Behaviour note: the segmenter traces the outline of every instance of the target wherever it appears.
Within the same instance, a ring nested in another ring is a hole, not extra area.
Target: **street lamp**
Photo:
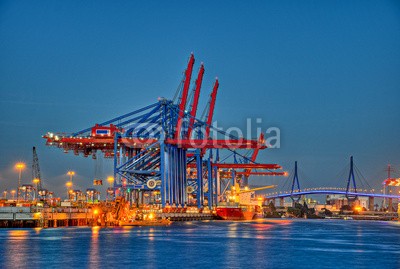
[[[110,185],[111,188],[112,186],[114,181],[114,177],[110,176],[106,178],[108,179],[107,180]]]
[[[11,190],[12,198],[13,201],[15,197],[14,198],[16,191],[15,190]]]
[[[75,174],[75,172],[73,171],[68,171],[67,174],[70,178],[71,183],[72,181],[72,179]]]
[[[69,193],[69,200],[72,200],[72,196],[74,192],[71,188],[68,193]]]
[[[75,174],[75,172],[71,170],[70,169],[67,173],[68,177],[69,175],[70,181],[66,183],[67,188],[71,188],[73,184],[72,181],[73,177]],[[67,189],[68,194],[67,197],[68,198],[70,199],[71,194],[71,190],[73,189]]]
[[[106,198],[106,200],[109,195],[112,200],[111,195],[115,196],[114,195],[114,189],[113,187],[114,177],[110,176],[106,178],[108,179],[107,180],[110,186],[110,187],[111,188],[107,189]],[[111,189],[112,187],[112,191]]]
[[[36,199],[38,199],[38,185],[40,181],[40,179],[39,178],[35,178],[32,180],[35,185],[36,183],[36,190],[35,195],[36,193]]]
[[[17,201],[19,201],[20,195],[21,180],[22,170],[26,167],[25,163],[21,162],[18,162],[15,166],[15,167],[18,171],[19,172],[18,183],[17,197]]]
[[[66,181],[67,193],[67,198],[69,198],[70,194],[70,190],[73,190],[69,188],[71,188],[73,184],[72,185],[72,181],[68,181],[67,183]]]

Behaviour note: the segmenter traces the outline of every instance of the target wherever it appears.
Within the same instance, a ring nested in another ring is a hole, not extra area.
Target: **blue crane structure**
[[[101,152],[106,157],[113,158],[114,174],[114,184],[113,189],[116,196],[124,195],[136,201],[143,201],[145,194],[164,207],[169,204],[184,206],[194,197],[198,207],[208,206],[213,208],[221,198],[223,191],[236,180],[241,180],[247,183],[249,175],[274,175],[281,176],[286,175],[278,164],[260,164],[255,161],[258,151],[267,147],[262,136],[258,139],[246,139],[234,136],[212,126],[213,115],[219,83],[216,78],[207,107],[205,118],[199,119],[196,115],[204,71],[204,67],[202,63],[191,95],[189,92],[190,82],[195,60],[193,53],[189,59],[179,91],[180,98],[176,101],[160,98],[153,104],[82,130],[69,135],[53,133],[48,133],[44,136],[47,145],[62,148],[66,152],[73,151],[76,155],[95,156]],[[234,159],[233,163],[220,163],[219,150],[227,150]],[[249,158],[238,151],[242,150],[253,150],[253,156]],[[251,172],[254,168],[261,172]]]

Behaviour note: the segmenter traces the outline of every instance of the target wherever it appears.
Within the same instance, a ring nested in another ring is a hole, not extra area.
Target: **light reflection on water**
[[[185,267],[218,268],[271,267],[276,268],[333,268],[366,268],[372,265],[376,268],[400,268],[400,226],[398,222],[376,222],[325,220],[258,220],[250,222],[232,222],[218,221],[175,223],[168,227],[128,227],[106,228],[94,227],[90,228],[78,227],[39,229],[0,229],[0,268],[101,268],[114,267],[177,268]]]
[[[11,264],[17,268],[22,268],[26,266],[26,262],[23,258],[29,256],[27,245],[29,234],[29,230],[16,230],[8,230],[7,235],[7,240],[0,240],[10,246],[9,247],[7,253],[1,252],[3,257],[5,258],[7,264]],[[1,267],[4,268],[6,267]]]
[[[96,226],[91,228],[91,239],[89,257],[89,268],[98,268],[99,266],[99,262],[101,261],[100,257],[99,242],[99,233],[101,228],[98,226]]]

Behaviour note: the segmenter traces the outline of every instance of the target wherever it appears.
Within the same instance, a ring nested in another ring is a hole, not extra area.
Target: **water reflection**
[[[29,232],[28,230],[8,230],[8,238],[7,242],[8,250],[7,255],[5,255],[8,264],[16,268],[22,268],[26,267],[27,259],[31,253],[29,253],[29,246],[28,242]],[[4,253],[1,254],[4,255]]]
[[[155,237],[154,230],[155,229],[151,228],[150,227],[148,235],[148,239],[151,241],[153,241]]]
[[[89,257],[89,268],[98,268],[100,264],[100,260],[99,241],[99,234],[100,228],[99,226],[95,226],[91,228],[91,239]]]
[[[160,262],[158,256],[157,258],[156,241],[154,240],[155,238],[155,229],[153,228],[149,228],[147,236],[148,240],[146,245],[145,252],[147,263],[146,261],[146,266],[150,268],[154,268],[156,267],[158,262]]]
[[[95,240],[93,241],[96,241],[96,243],[99,235],[100,226],[94,226],[94,228],[93,226],[91,230],[92,234],[92,243],[94,238]]]
[[[10,237],[9,236],[9,240],[26,240],[29,234],[29,231],[27,230],[9,230],[8,233]]]
[[[257,230],[269,230],[273,228],[274,226],[271,224],[262,223],[262,224],[260,223],[255,224],[251,225],[251,227]]]
[[[180,267],[211,268],[254,268],[258,267],[289,268],[332,268],[358,268],[372,264],[376,268],[400,268],[400,261],[397,257],[400,253],[400,226],[396,223],[305,220],[263,220],[251,222],[226,222],[220,221],[181,223],[175,223],[168,227],[130,227],[102,228],[98,227],[84,228],[28,229],[0,229],[0,268],[62,268],[69,265],[75,268],[112,268],[117,266],[123,268],[137,267],[158,268]]]
[[[238,231],[237,229],[238,223],[231,223],[230,225],[229,223],[228,230],[228,237],[233,238],[237,238],[238,236]]]

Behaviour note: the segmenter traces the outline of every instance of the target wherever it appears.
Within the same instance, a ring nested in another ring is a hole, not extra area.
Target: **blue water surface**
[[[84,227],[53,228],[45,229],[0,229],[0,268],[375,268],[396,269],[400,268],[400,222],[325,220],[261,220],[249,222],[208,221],[174,223],[168,227],[118,227],[114,228]]]

